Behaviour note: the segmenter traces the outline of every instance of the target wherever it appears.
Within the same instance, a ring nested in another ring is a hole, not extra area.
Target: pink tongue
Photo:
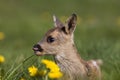
[[[37,51],[39,49],[37,48],[33,48],[33,50]]]

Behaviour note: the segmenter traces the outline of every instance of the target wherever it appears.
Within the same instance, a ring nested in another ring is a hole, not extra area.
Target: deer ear
[[[66,32],[72,34],[74,31],[76,27],[77,19],[77,15],[76,14],[72,14],[65,23]]]
[[[57,27],[63,27],[64,26],[62,22],[54,15],[53,16],[54,26]]]

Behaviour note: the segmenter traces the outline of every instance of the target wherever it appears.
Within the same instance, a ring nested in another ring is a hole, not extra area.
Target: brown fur
[[[39,51],[35,49],[37,49],[37,47],[34,47],[33,50],[35,51],[36,55],[43,55],[47,54],[55,56],[54,57],[56,62],[60,68],[60,69],[63,73],[64,75],[62,79],[63,80],[101,80],[101,74],[99,66],[97,62],[98,61],[93,60],[87,61],[83,60],[78,53],[76,48],[74,44],[74,38],[73,34],[76,26],[77,17],[74,13],[66,22],[65,24],[61,23],[59,19],[57,19],[54,15],[54,18],[55,28],[52,29],[47,32],[44,37],[41,41],[37,43],[43,51]],[[54,40],[53,42],[47,42],[49,36],[55,39]]]

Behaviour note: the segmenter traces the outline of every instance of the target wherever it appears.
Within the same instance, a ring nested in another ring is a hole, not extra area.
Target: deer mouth
[[[40,45],[37,44],[33,46],[33,50],[36,55],[41,56],[42,56],[44,52],[43,51],[43,50]]]
[[[36,51],[33,52],[38,56],[43,56],[44,54],[44,52]]]

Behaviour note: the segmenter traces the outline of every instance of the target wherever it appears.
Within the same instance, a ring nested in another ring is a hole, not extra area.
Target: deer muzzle
[[[38,44],[36,44],[33,46],[33,50],[35,54],[39,56],[43,55],[43,51],[42,47]]]

